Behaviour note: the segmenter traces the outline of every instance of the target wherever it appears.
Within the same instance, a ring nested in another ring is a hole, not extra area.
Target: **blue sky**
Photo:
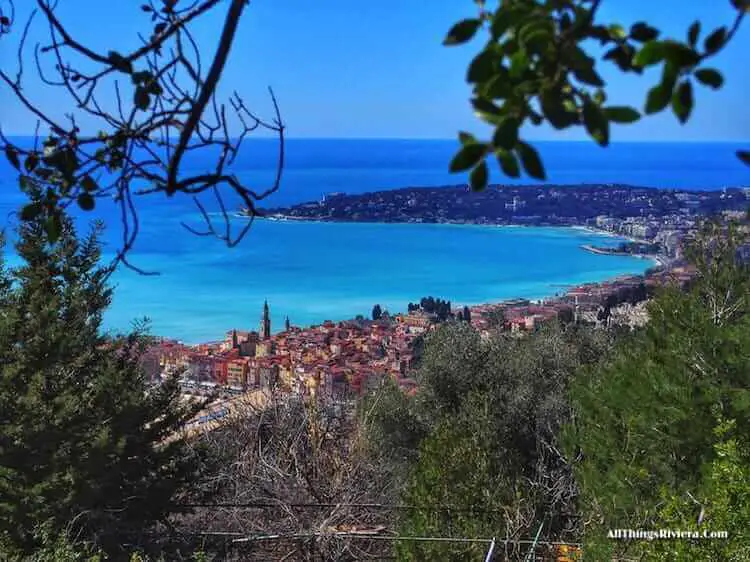
[[[265,88],[274,87],[291,137],[372,138],[453,138],[459,129],[481,131],[468,105],[469,89],[464,80],[466,65],[480,48],[480,41],[458,48],[444,48],[440,42],[453,22],[476,13],[473,0],[317,0],[253,0],[247,10],[221,88],[223,92],[240,91],[261,114],[270,112]],[[690,124],[681,127],[671,114],[649,119],[637,125],[614,130],[613,140],[747,140],[750,136],[750,112],[746,107],[750,81],[746,59],[750,49],[750,21],[727,51],[711,64],[727,74],[726,88],[718,93],[699,88],[696,111]],[[59,13],[74,34],[104,53],[113,48],[124,52],[138,43],[136,32],[149,22],[134,0],[59,0]],[[733,15],[729,0],[604,0],[602,16],[628,25],[642,18],[654,22],[669,35],[682,37],[693,19],[704,20],[704,30],[730,23]],[[603,75],[612,82],[613,102],[642,104],[646,90],[655,78],[622,77],[605,63]],[[0,121],[6,134],[31,133],[35,121],[14,102],[4,87],[0,91]],[[40,104],[63,109],[61,93],[30,81],[25,92]],[[205,45],[211,45],[223,20],[226,3],[198,27],[197,38]],[[583,139],[581,132],[561,133],[545,128],[535,128],[528,133],[531,139]],[[0,50],[0,65],[5,69],[14,69],[16,55],[7,43]],[[20,0],[21,10],[27,9],[32,0]],[[36,38],[45,30],[37,24]]]

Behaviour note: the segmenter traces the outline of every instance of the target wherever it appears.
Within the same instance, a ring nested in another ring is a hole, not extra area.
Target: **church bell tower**
[[[260,339],[263,340],[269,339],[271,335],[271,324],[269,308],[267,300],[264,303],[263,314],[260,327]]]

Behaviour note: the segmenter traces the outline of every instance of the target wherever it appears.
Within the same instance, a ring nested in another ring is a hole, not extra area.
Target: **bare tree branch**
[[[34,147],[21,146],[0,133],[0,146],[19,171],[22,187],[34,186],[35,200],[23,210],[22,219],[45,209],[53,222],[55,213],[75,203],[85,210],[92,210],[99,201],[111,199],[119,208],[123,239],[114,264],[120,263],[145,274],[127,259],[141,229],[134,198],[162,193],[171,196],[178,192],[191,196],[205,224],[202,229],[183,224],[190,233],[214,236],[231,247],[241,242],[260,212],[257,204],[280,188],[285,156],[285,128],[274,92],[268,88],[273,109],[272,120],[262,119],[248,109],[243,99],[235,91],[226,106],[217,99],[216,91],[229,56],[247,0],[231,0],[210,65],[204,65],[190,26],[204,15],[219,7],[220,0],[199,0],[182,7],[172,0],[148,0],[141,8],[151,19],[153,31],[138,34],[143,45],[124,55],[113,50],[105,54],[77,40],[56,12],[56,1],[36,0],[36,7],[18,34],[18,68],[14,75],[0,68],[0,82],[10,89],[22,107],[28,111],[48,130],[44,138],[35,137]],[[246,185],[231,171],[246,138],[260,128],[276,134],[280,146],[274,182],[261,190]],[[36,16],[41,13],[47,25],[48,44],[36,44],[33,54],[37,75],[49,88],[59,89],[70,102],[70,112],[60,117],[59,109],[42,107],[33,100],[24,88],[25,47]],[[14,0],[0,0],[0,39],[6,40],[16,24]],[[185,173],[183,163],[187,154],[205,153],[213,159],[211,169]],[[248,216],[237,233],[233,232],[229,196],[239,199]],[[77,124],[83,118],[98,125],[99,134],[82,134]],[[200,197],[205,193],[218,208],[222,226]],[[100,99],[113,100],[102,106]]]

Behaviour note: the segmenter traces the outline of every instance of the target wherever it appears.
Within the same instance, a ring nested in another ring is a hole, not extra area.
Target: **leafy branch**
[[[626,29],[617,23],[603,24],[596,19],[603,0],[501,0],[496,10],[488,10],[484,0],[474,0],[479,7],[479,16],[460,21],[451,28],[444,41],[445,46],[463,45],[479,35],[488,35],[484,46],[469,65],[466,78],[473,88],[471,103],[477,116],[495,129],[492,139],[484,142],[465,132],[458,133],[461,147],[449,166],[452,172],[470,171],[470,185],[475,190],[485,189],[489,178],[487,158],[495,156],[505,176],[519,177],[522,169],[531,177],[542,180],[547,178],[543,163],[536,150],[521,138],[522,126],[547,123],[558,130],[582,126],[589,136],[602,147],[609,146],[611,123],[632,124],[646,116],[660,113],[669,107],[680,122],[685,124],[693,113],[695,84],[718,91],[724,84],[724,75],[707,64],[732,41],[750,8],[750,0],[731,0],[737,14],[731,26],[722,26],[702,35],[701,22],[697,21],[690,26],[685,41],[662,37],[661,31],[643,20]],[[649,91],[641,112],[634,107],[609,104],[607,85],[600,73],[600,64],[615,64],[622,73],[642,75],[646,68],[661,66],[661,79]],[[599,43],[603,54],[594,56],[588,45],[592,41]],[[750,165],[750,152],[738,151],[738,157]]]

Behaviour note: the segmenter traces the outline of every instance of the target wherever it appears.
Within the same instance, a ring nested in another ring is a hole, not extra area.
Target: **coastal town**
[[[144,356],[144,365],[151,378],[178,374],[187,393],[218,388],[228,395],[235,395],[254,390],[315,396],[322,399],[335,400],[365,393],[389,378],[407,392],[415,390],[416,382],[410,375],[418,357],[417,340],[444,321],[465,321],[484,334],[492,330],[503,330],[518,336],[531,332],[550,322],[601,324],[616,322],[625,325],[641,325],[644,321],[644,310],[639,306],[658,286],[670,282],[687,283],[693,274],[690,267],[683,265],[666,270],[658,269],[644,276],[625,276],[605,282],[576,286],[555,297],[539,301],[520,299],[453,309],[447,320],[416,305],[408,312],[368,319],[361,318],[338,322],[326,321],[320,325],[303,328],[287,325],[279,332],[272,334],[269,304],[265,302],[258,331],[229,330],[223,340],[191,346],[170,339],[160,339]]]
[[[632,239],[616,248],[585,247],[597,253],[629,253],[651,258],[656,265],[643,275],[622,276],[605,282],[569,287],[552,297],[538,301],[518,299],[460,307],[432,297],[423,298],[420,304],[409,304],[408,311],[390,314],[375,303],[370,316],[306,327],[292,326],[287,318],[282,330],[272,331],[269,302],[265,302],[257,331],[239,327],[228,330],[219,341],[190,346],[164,337],[156,342],[144,357],[144,365],[151,379],[177,375],[186,395],[218,395],[221,399],[194,422],[196,426],[213,422],[231,412],[232,401],[247,395],[300,395],[321,400],[334,401],[362,395],[390,379],[407,393],[417,390],[414,375],[423,336],[444,322],[467,322],[485,336],[495,329],[520,337],[551,322],[630,327],[641,326],[648,320],[645,303],[658,287],[673,283],[685,286],[695,273],[683,258],[684,246],[695,234],[700,218],[710,211],[724,221],[740,221],[747,229],[746,212],[750,190],[732,190],[711,194],[668,192],[662,197],[646,189],[614,188],[607,195],[621,199],[613,208],[631,210],[605,215],[594,201],[579,208],[579,217],[563,219],[561,215],[549,216],[533,224],[566,224],[619,235]],[[337,208],[349,216],[356,215],[355,201],[369,209],[368,220],[398,219],[385,201],[377,194],[343,196],[334,194],[315,206],[298,206],[275,217],[316,219],[339,220]],[[424,220],[467,221],[488,224],[490,210],[483,208],[481,218],[464,217],[465,207],[445,205],[453,214],[440,215],[441,204],[432,207],[436,214],[430,215],[421,207],[435,190],[389,192],[392,201],[405,200],[407,208],[420,210]],[[514,214],[531,205],[527,200],[553,198],[564,203],[569,197],[586,199],[578,190],[548,187],[523,191],[525,199],[507,193]],[[524,216],[513,214],[512,222],[525,222]],[[456,201],[456,190],[445,189],[441,195],[452,193]],[[664,204],[660,207],[653,202],[655,196]]]

